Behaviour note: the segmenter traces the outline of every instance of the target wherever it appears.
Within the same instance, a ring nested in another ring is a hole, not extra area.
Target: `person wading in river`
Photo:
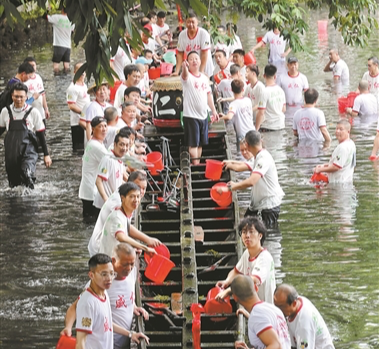
[[[89,269],[89,276],[91,280],[87,288],[80,296],[77,302],[76,317],[76,328],[77,332],[76,343],[76,349],[94,348],[109,349],[114,349],[114,332],[133,340],[139,344],[140,338],[149,342],[149,338],[142,333],[135,333],[122,327],[113,321],[110,302],[111,298],[107,292],[110,288],[114,279],[118,277],[117,272],[114,271],[113,262],[110,256],[103,254],[97,254],[88,261]],[[122,270],[121,275],[126,274]]]
[[[229,286],[237,275],[242,274],[251,277],[258,289],[258,295],[260,299],[268,303],[274,304],[274,291],[276,286],[274,262],[272,257],[268,250],[262,247],[264,243],[267,233],[263,223],[254,217],[245,217],[240,223],[238,227],[239,233],[246,248],[242,256],[236,266],[229,273],[226,279],[222,281],[218,281],[216,285],[224,289],[224,291],[220,292],[216,298],[220,300],[231,294],[231,290]]]
[[[280,211],[280,206],[284,193],[279,183],[277,171],[275,163],[270,153],[262,147],[261,134],[257,131],[252,130],[246,134],[245,139],[248,149],[253,155],[255,159],[253,168],[250,177],[240,182],[229,182],[227,187],[218,188],[219,193],[226,191],[241,190],[252,187],[251,194],[251,203],[244,216],[256,216],[263,220],[267,228],[268,227],[276,225]]]
[[[22,83],[16,83],[11,87],[12,104],[2,109],[0,116],[0,135],[7,130],[4,142],[5,152],[5,160],[6,170],[10,187],[14,187],[22,184],[34,190],[36,163],[38,159],[38,150],[37,137],[41,145],[44,155],[44,163],[47,168],[51,166],[52,162],[48,150],[45,137],[45,127],[40,114],[38,110],[26,104],[27,94],[27,87]]]
[[[141,332],[137,333],[131,330],[132,326],[133,314],[137,316],[142,315],[146,321],[150,317],[143,307],[137,307],[135,303],[135,284],[138,274],[137,267],[135,266],[136,256],[135,249],[126,243],[121,243],[113,249],[112,263],[114,271],[116,275],[110,287],[107,291],[109,296],[113,323],[126,329],[130,332],[128,336],[115,333],[113,334],[114,342],[114,349],[129,349],[131,341],[138,343],[141,339],[145,339],[149,345],[149,338]],[[72,332],[72,328],[76,318],[76,311],[79,297],[67,310],[65,320],[65,328],[61,331],[61,335],[65,335],[71,338]],[[86,289],[90,287],[90,282],[86,284]]]

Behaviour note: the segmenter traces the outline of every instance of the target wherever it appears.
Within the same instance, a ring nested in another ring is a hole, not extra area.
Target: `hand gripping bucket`
[[[151,163],[154,167],[150,169],[151,174],[153,175],[157,175],[158,173],[158,171],[163,170],[164,166],[163,167],[162,154],[159,152],[152,152],[146,155],[146,163]]]
[[[227,183],[221,182],[216,184],[211,188],[210,195],[213,201],[217,203],[220,207],[228,207],[232,202],[232,194],[230,191],[224,192],[220,195],[217,191],[217,188],[222,187],[227,187]]]
[[[62,335],[59,340],[57,344],[56,349],[75,349],[76,345],[76,338],[74,337],[69,337],[65,335]]]
[[[206,159],[206,163],[205,178],[213,180],[219,180],[221,177],[222,173],[222,169],[224,165],[221,161],[209,159]]]
[[[148,266],[146,267],[145,274],[146,277],[155,283],[163,283],[165,279],[171,270],[175,265],[171,260],[161,255],[157,254],[152,257],[149,262]]]
[[[347,96],[348,102],[348,107],[352,108],[354,104],[355,98],[360,94],[355,92],[350,92],[350,94],[349,92]]]
[[[228,314],[232,313],[232,306],[230,303],[230,298],[229,296],[224,298],[223,302],[219,302],[216,298],[216,296],[223,290],[219,287],[215,287],[208,291],[206,303],[204,307],[205,313],[210,314]],[[225,320],[227,318],[220,317],[216,317],[218,318],[211,318],[211,320],[216,322]]]
[[[170,252],[166,245],[162,244],[160,245],[159,245],[154,248],[158,255],[160,255],[165,257],[168,259],[170,259]],[[152,259],[149,254],[145,253],[144,254],[144,258],[147,264],[149,264],[151,259]]]

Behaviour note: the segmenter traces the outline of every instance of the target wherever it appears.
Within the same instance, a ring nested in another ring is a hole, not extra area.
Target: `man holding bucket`
[[[240,182],[229,182],[227,188],[220,188],[219,191],[225,191],[242,190],[251,187],[251,203],[244,216],[256,216],[263,220],[267,227],[276,225],[280,211],[280,206],[282,199],[285,194],[279,184],[277,171],[275,163],[270,153],[262,147],[261,135],[258,131],[252,130],[246,133],[245,138],[248,150],[252,153],[255,159],[254,165],[250,177]]]

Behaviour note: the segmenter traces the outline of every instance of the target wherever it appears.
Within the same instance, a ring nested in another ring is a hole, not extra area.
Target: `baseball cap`
[[[297,61],[299,60],[295,57],[289,57],[287,61],[289,63],[299,62]]]
[[[105,118],[100,116],[97,116],[93,118],[91,122],[91,127],[94,128],[99,125],[99,124],[103,122],[107,123],[107,122]]]
[[[143,28],[146,29],[152,33],[153,31],[153,29],[151,25],[150,24],[146,24]]]

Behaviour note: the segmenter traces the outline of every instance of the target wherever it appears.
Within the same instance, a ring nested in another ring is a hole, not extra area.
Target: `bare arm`
[[[327,142],[331,142],[331,138],[329,133],[326,127],[321,127],[320,129],[325,141]]]
[[[293,133],[295,137],[298,137],[298,131],[293,129]]]
[[[333,164],[326,164],[324,165],[319,165],[314,168],[314,172],[317,173],[325,172],[326,173],[331,173],[336,172],[341,169]]]
[[[255,50],[265,45],[266,44],[262,41],[261,41],[255,45],[250,51],[251,52],[255,53],[254,52]]]
[[[200,72],[204,73],[205,71],[205,69],[208,57],[208,50],[202,50],[200,54],[201,61],[200,68]]]
[[[76,345],[75,349],[85,349],[85,345],[87,334],[86,332],[79,331],[77,332],[76,341]]]
[[[234,114],[235,113],[230,112],[226,115],[223,115],[222,118],[221,116],[219,120],[231,120],[233,118]]]
[[[260,174],[256,173],[252,173],[249,178],[237,183],[231,182],[229,182],[232,190],[240,190],[248,188],[254,186],[261,178]]]
[[[250,169],[246,162],[241,161],[225,160],[222,162],[225,164],[225,168],[228,169],[238,172],[249,171]]]
[[[189,65],[187,61],[183,61],[182,64],[182,73],[181,75],[183,80],[187,80],[187,79],[189,75],[189,73],[188,69]]]
[[[131,225],[129,230],[129,234],[132,238],[137,239],[143,242],[147,245],[150,246],[155,247],[161,244],[160,240],[156,239],[157,238],[152,238],[140,231],[132,225]]]
[[[265,344],[265,348],[268,349],[282,349],[282,347],[276,331],[272,328],[271,329],[261,332],[258,336],[263,343]]]
[[[255,127],[257,131],[261,128],[260,127],[264,120],[264,117],[265,109],[258,109],[257,115],[256,116],[256,120]]]
[[[87,140],[90,140],[91,139],[92,131],[91,123],[90,122],[86,122],[86,136]]]
[[[292,50],[290,47],[280,56],[284,57],[288,56],[288,55],[291,51]]]
[[[218,114],[215,107],[213,99],[212,93],[208,93],[207,98],[208,105],[210,108],[213,114],[216,118],[217,121],[218,119]]]
[[[176,58],[177,62],[175,72],[171,75],[175,76],[178,76],[180,71],[180,69],[182,65],[184,54],[184,52],[179,52],[179,50],[176,56]]]
[[[61,331],[60,335],[65,335],[69,337],[71,337],[72,333],[72,328],[75,322],[76,318],[76,311],[77,305],[79,298],[77,298],[74,303],[73,302],[67,310],[65,318],[65,328]]]
[[[137,343],[138,344],[141,342],[139,341],[145,339],[148,345],[149,343],[149,337],[140,332],[138,333],[131,331],[129,331],[122,327],[114,323],[113,324],[113,328],[114,332],[125,336],[129,338],[129,334],[132,333],[131,339],[132,341]]]
[[[100,195],[104,201],[104,202],[108,200],[108,197],[105,191],[103,183],[103,179],[101,177],[97,176],[96,181],[96,186],[98,190]]]
[[[46,98],[46,94],[43,94],[42,96],[43,106],[45,113],[46,120],[47,119],[51,118],[50,117],[50,115],[48,107]]]
[[[132,238],[125,234],[117,234],[116,237],[117,240],[121,242],[125,242],[136,248],[144,251],[150,253],[156,254],[156,251],[153,249],[142,244],[138,242]]]
[[[334,61],[330,60],[329,61],[324,68],[324,72],[328,72],[332,71],[332,68],[329,66],[331,66],[333,62]]]
[[[81,110],[77,105],[76,103],[68,103],[68,106],[70,110],[78,114],[81,114],[82,111]]]

